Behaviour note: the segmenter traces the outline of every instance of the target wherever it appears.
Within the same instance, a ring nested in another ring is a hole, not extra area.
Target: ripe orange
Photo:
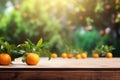
[[[62,53],[61,57],[63,58],[67,58],[67,53]]]
[[[38,54],[34,53],[28,53],[26,59],[26,63],[29,65],[34,65],[38,64],[38,63],[40,60],[40,58]]]
[[[0,53],[0,65],[9,65],[11,63],[11,59],[10,55],[6,53],[2,53],[1,55]]]
[[[72,58],[73,54],[72,56],[72,53],[67,53],[67,58],[70,58],[68,59]]]
[[[94,53],[92,54],[93,58],[99,58],[99,54],[98,53]]]
[[[51,57],[53,58],[57,58],[59,56],[55,53],[52,53]]]
[[[85,52],[81,54],[81,58],[85,59],[86,57],[87,59],[87,53]]]
[[[75,57],[76,59],[80,59],[81,57],[81,55],[80,54],[76,54]]]
[[[107,58],[112,58],[113,57],[112,53],[108,52],[106,55]]]

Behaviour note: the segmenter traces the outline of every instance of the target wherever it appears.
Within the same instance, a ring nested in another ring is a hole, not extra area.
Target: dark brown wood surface
[[[13,64],[12,64],[8,66],[0,66],[0,80],[120,80],[120,58],[110,58],[112,59],[105,58],[93,59],[95,58],[79,59],[78,60],[73,58],[71,59],[61,59],[63,58],[51,59],[50,61],[46,58],[41,58],[40,63],[38,65],[34,66],[26,65],[26,64],[21,62],[21,58],[14,60]]]

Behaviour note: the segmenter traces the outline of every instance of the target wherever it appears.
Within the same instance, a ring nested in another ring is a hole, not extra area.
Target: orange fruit
[[[67,58],[67,53],[62,53],[61,57],[63,58]]]
[[[107,58],[112,58],[113,56],[111,52],[108,52],[106,55]]]
[[[55,53],[52,53],[51,57],[53,58],[57,58],[59,56]]]
[[[85,52],[81,54],[81,58],[85,59],[86,57],[87,59],[87,53]]]
[[[98,53],[94,53],[92,54],[93,58],[99,58],[99,54]]]
[[[72,58],[73,54],[72,56],[72,53],[67,53],[67,58],[70,58],[68,59]]]
[[[34,65],[38,64],[38,63],[40,60],[40,58],[38,54],[34,53],[28,53],[26,57],[26,63],[29,65]]]
[[[11,59],[10,55],[6,53],[2,53],[1,55],[0,53],[0,65],[9,65],[11,63]]]
[[[81,55],[80,54],[76,54],[75,57],[76,59],[80,59],[81,57]]]

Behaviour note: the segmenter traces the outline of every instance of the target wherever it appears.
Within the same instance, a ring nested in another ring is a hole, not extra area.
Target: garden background
[[[35,44],[41,37],[45,40],[44,41],[48,43],[48,47],[51,51],[52,52],[56,52],[59,56],[66,48],[66,47],[71,49],[74,48],[81,48],[87,51],[90,57],[93,49],[97,46],[102,44],[111,45],[115,47],[115,50],[113,50],[113,56],[118,57],[120,57],[120,6],[120,0],[0,0],[0,37],[3,38],[11,43],[16,44],[22,43],[27,39],[28,39],[32,40]]]

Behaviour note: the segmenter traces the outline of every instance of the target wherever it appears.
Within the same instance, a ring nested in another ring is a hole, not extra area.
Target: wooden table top
[[[96,59],[92,58],[82,59],[78,59],[78,60],[74,58],[70,59],[56,58],[58,59],[51,59],[49,62],[48,58],[41,58],[40,62],[39,64],[35,66],[31,66],[21,62],[21,58],[17,58],[13,63],[8,66],[0,66],[0,80],[119,80],[120,78],[120,58],[110,58],[112,59],[104,58],[100,58]]]
[[[50,69],[55,68],[77,68],[75,69],[80,68],[120,68],[120,58],[109,58],[111,59],[105,58],[99,58],[97,59],[93,58],[79,59],[71,58],[73,59],[67,59],[59,58],[48,60],[48,58],[43,58],[41,57],[39,64],[34,66],[27,65],[26,63],[22,63],[21,60],[21,58],[16,59],[13,63],[13,64],[8,65],[10,66],[1,66],[0,64],[0,69],[11,68],[15,68],[13,69],[18,68],[25,68],[23,69],[30,68],[28,69],[33,68],[31,69],[38,68],[42,68],[40,69],[45,68],[43,69],[52,68]]]

